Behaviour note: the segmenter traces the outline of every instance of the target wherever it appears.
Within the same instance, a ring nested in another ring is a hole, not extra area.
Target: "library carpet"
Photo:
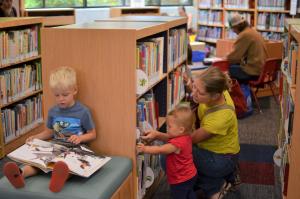
[[[272,157],[276,149],[276,146],[266,145],[241,144],[241,151],[239,159],[240,175],[242,183],[252,184],[265,185],[273,185],[274,187],[275,181],[274,168],[273,159]]]

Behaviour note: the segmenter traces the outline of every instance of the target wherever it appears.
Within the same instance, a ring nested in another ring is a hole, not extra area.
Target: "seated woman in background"
[[[17,12],[15,8],[14,8],[12,4],[13,4],[13,0],[0,0],[0,17],[17,17]]]

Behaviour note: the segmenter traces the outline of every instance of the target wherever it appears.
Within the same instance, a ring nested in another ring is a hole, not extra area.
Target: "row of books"
[[[200,8],[222,8],[222,0],[199,0],[199,4],[198,4]]]
[[[282,88],[281,103],[280,102],[281,111],[282,126],[281,130],[283,135],[281,142],[285,142],[284,143],[290,144],[291,137],[293,128],[294,108],[294,100],[292,96],[292,91],[287,79],[289,79],[284,75],[282,83]]]
[[[222,37],[222,28],[216,27],[205,27],[201,26],[198,31],[197,40],[207,41],[211,41],[213,42]]]
[[[267,40],[277,40],[275,41],[283,40],[284,36],[282,33],[274,32],[261,32],[261,35]]]
[[[284,31],[284,24],[285,14],[271,13],[260,13],[258,14],[257,23],[257,29],[267,30],[278,31]]]
[[[136,50],[136,64],[137,62],[136,68],[139,69],[143,70],[149,78],[150,79],[156,78],[158,76],[163,73],[163,61],[164,51],[163,53],[164,47],[164,37],[156,37],[158,38],[153,38],[146,41],[140,42],[137,43]]]
[[[42,89],[42,79],[41,66],[40,62],[35,62],[31,64],[23,64],[25,65],[19,67],[6,70],[0,72],[0,106],[2,106],[8,103],[18,100],[18,99],[27,95],[35,91]]]
[[[296,84],[296,72],[298,69],[298,63],[297,58],[299,47],[299,46],[295,41],[291,41],[290,46],[290,48],[288,54],[287,63],[284,64],[282,68],[283,73],[286,75],[288,83],[292,86]]]
[[[4,134],[4,142],[6,143],[27,132],[40,122],[41,122],[42,114],[42,95],[37,95],[37,96],[27,99],[9,108],[8,108],[1,110],[2,126]]]
[[[183,62],[187,57],[187,48],[188,40],[187,33],[185,28],[177,28],[179,29],[174,29],[170,30],[169,37],[168,56],[169,54],[168,67],[168,71],[169,71],[177,66]]]
[[[245,9],[249,9],[249,0],[224,0],[224,7],[227,8],[232,8]]]
[[[227,12],[225,12],[224,17],[224,23],[226,27],[229,27],[229,21],[232,17],[233,16],[236,14],[239,14],[240,15],[245,19],[251,24],[252,14],[245,12],[229,11]]]
[[[148,92],[150,93],[145,94],[142,98],[138,100],[137,107],[137,143],[142,142],[140,136],[145,132],[153,129],[157,129],[159,125],[158,122],[158,104],[155,99],[155,95],[153,91]],[[154,182],[153,181],[157,175],[150,176],[149,172],[155,173],[159,173],[160,169],[159,164],[158,155],[142,154],[137,154],[137,168],[138,194],[138,198],[142,199],[146,193],[146,189],[150,186],[150,181]]]
[[[187,66],[186,65],[182,65],[182,66],[177,68],[174,72],[170,74],[170,76],[168,84],[168,112],[174,108],[185,96],[185,90],[183,80],[183,74],[185,71]]]
[[[159,155],[142,154],[138,154],[140,155],[137,155],[137,172],[138,184],[138,188],[137,199],[143,199],[146,193],[147,188],[148,188],[152,185],[153,181],[157,178],[161,170],[160,163]]]
[[[137,124],[140,128],[144,129],[144,122],[146,122],[150,124],[152,128],[157,129],[158,125],[158,105],[155,99],[154,93],[146,93],[142,98],[138,100],[137,105]]]
[[[282,188],[282,192],[286,197],[287,191],[288,180],[289,164],[289,147],[291,143],[291,138],[293,129],[294,115],[294,101],[292,96],[290,84],[288,82],[287,78],[284,74],[283,72],[282,77],[282,89],[280,105],[281,109],[281,119],[279,131],[279,145],[281,161],[280,164],[280,180]]]
[[[222,11],[205,10],[200,10],[199,13],[199,21],[201,24],[218,25],[222,25]]]
[[[280,11],[285,10],[286,0],[258,0],[258,6],[257,6],[259,10],[273,10],[277,11],[276,10]]]
[[[13,63],[15,63],[31,57],[38,56],[39,52],[39,46],[38,39],[39,41],[38,30],[38,26],[32,26],[31,28],[27,28],[20,30],[18,30],[0,31],[0,67],[3,66]]]

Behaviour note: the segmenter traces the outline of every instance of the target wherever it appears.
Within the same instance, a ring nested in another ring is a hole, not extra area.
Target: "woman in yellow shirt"
[[[198,181],[196,189],[202,189],[208,199],[218,199],[223,185],[227,182],[234,183],[234,174],[237,164],[238,156],[240,149],[238,134],[238,124],[233,102],[228,92],[229,86],[227,76],[216,67],[211,67],[199,76],[195,77],[192,84],[190,80],[189,83],[192,89],[193,100],[199,104],[197,113],[200,120],[200,127],[193,132],[192,139],[196,147],[193,148],[193,154],[194,162],[198,171]]]

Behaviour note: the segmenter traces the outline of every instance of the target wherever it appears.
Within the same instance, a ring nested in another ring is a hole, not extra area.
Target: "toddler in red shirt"
[[[143,144],[138,144],[137,147],[138,152],[142,152],[152,154],[166,154],[166,172],[168,183],[170,184],[171,194],[174,199],[197,199],[193,189],[194,184],[197,178],[197,171],[194,164],[193,160],[192,151],[192,140],[190,135],[194,122],[193,112],[191,111],[190,107],[186,106],[179,105],[175,109],[168,113],[167,120],[167,133],[163,133],[155,131],[146,132],[145,136],[142,136],[142,139],[149,140],[157,139],[167,142],[160,146],[146,146]]]

